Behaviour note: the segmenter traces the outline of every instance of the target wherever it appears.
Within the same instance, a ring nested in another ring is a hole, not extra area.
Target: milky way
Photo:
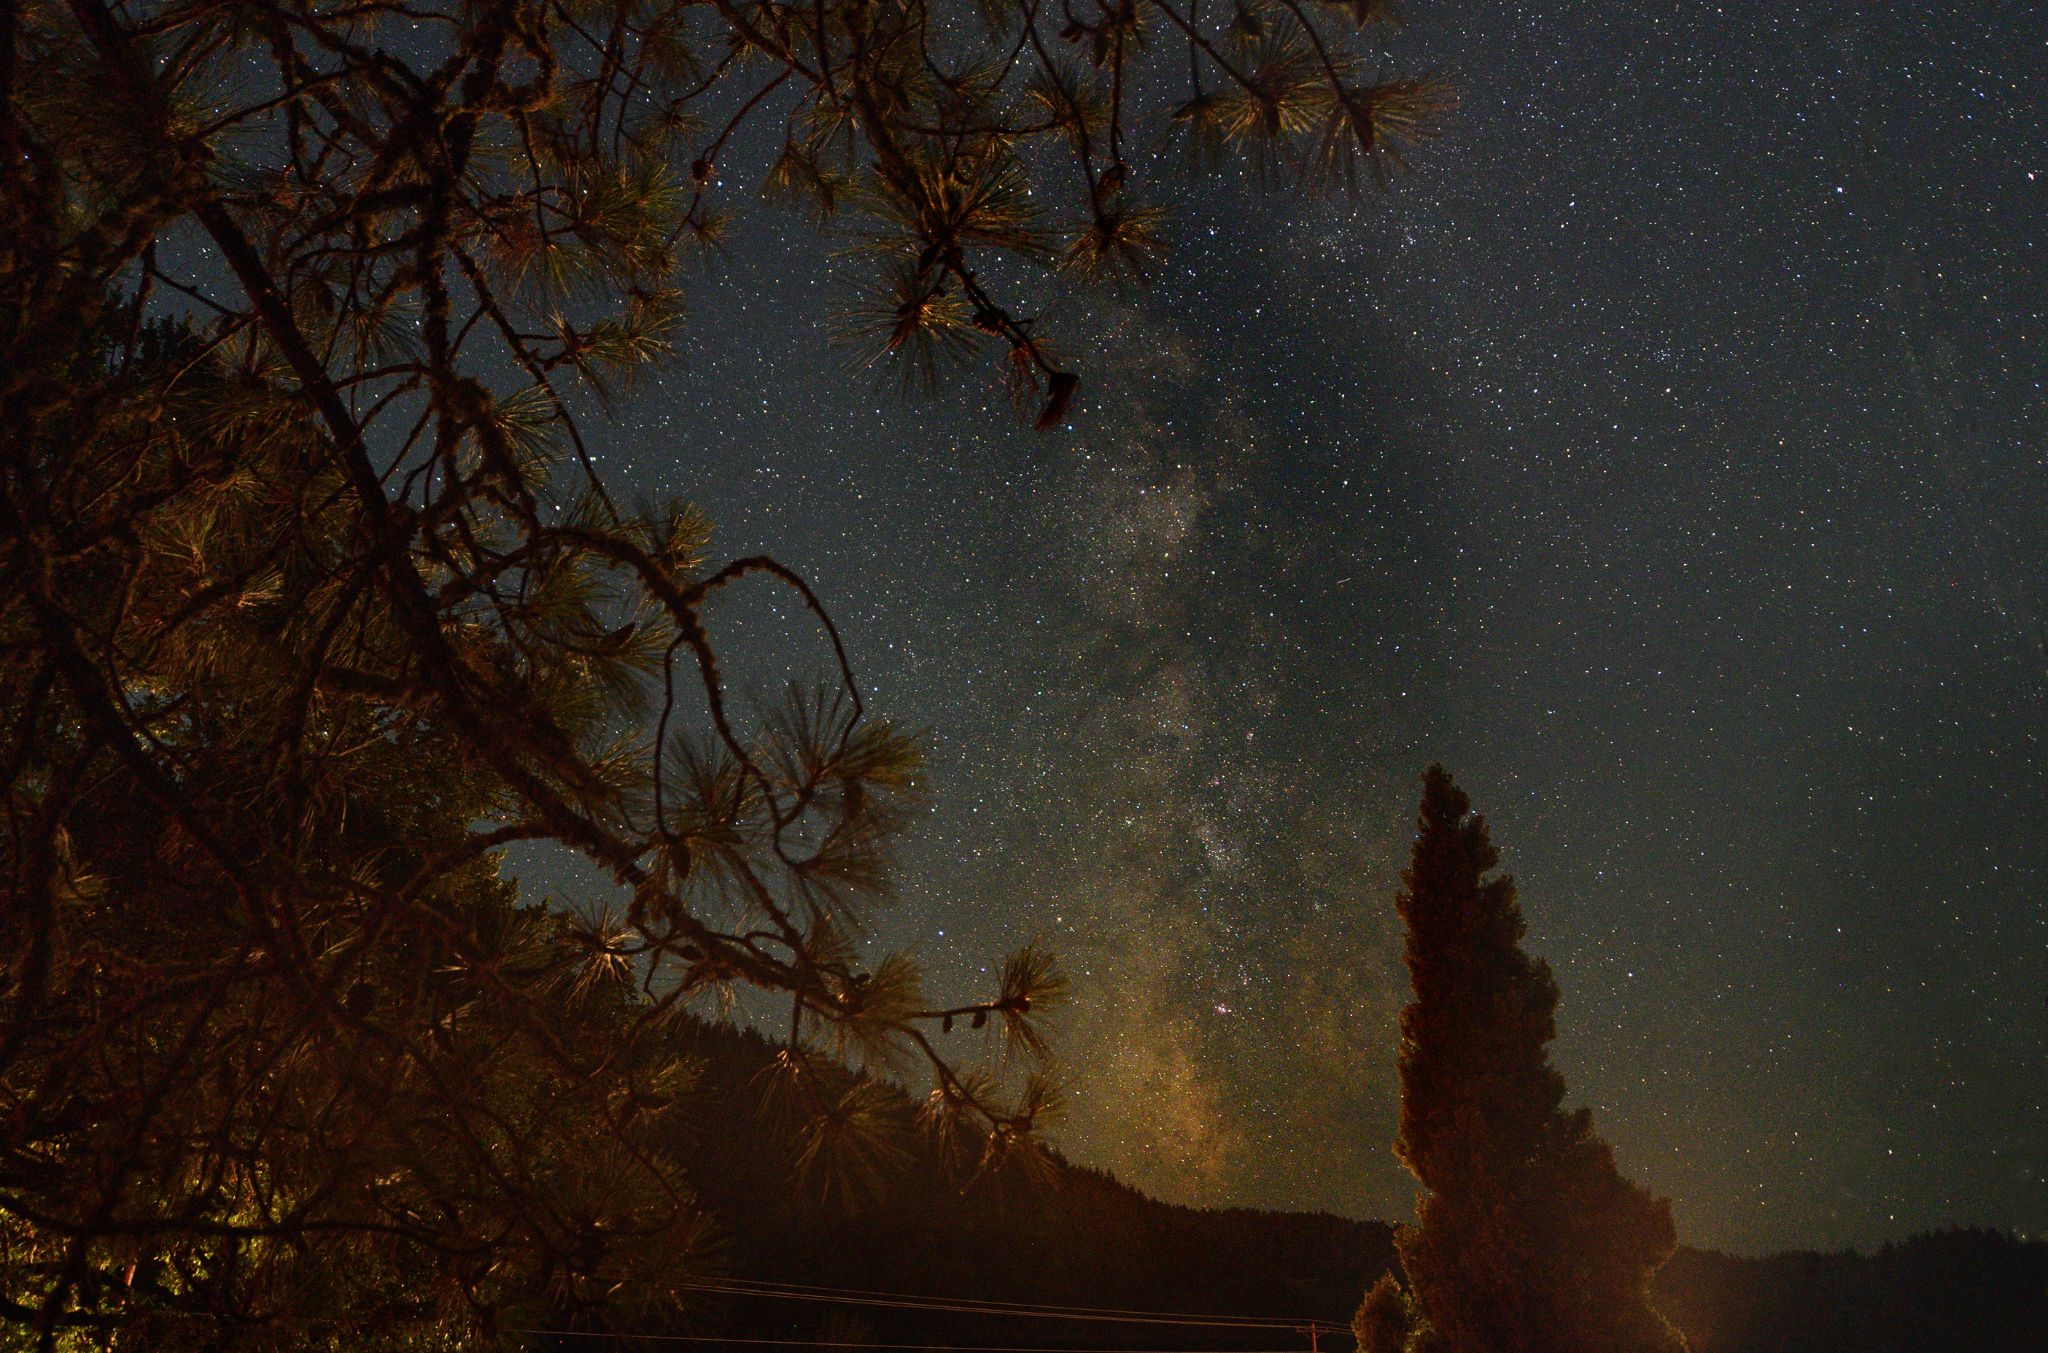
[[[1259,192],[1229,174],[1179,192],[1171,262],[1145,293],[1074,300],[1059,335],[1089,383],[1068,429],[1023,431],[978,372],[906,405],[826,343],[831,271],[797,223],[757,208],[729,263],[696,285],[685,362],[632,395],[605,460],[615,486],[691,497],[719,523],[723,553],[768,549],[807,574],[835,611],[876,708],[926,732],[933,798],[905,846],[903,896],[874,941],[913,947],[939,987],[971,988],[1002,949],[1042,934],[1074,972],[1077,998],[1059,1031],[1067,1153],[1171,1198],[1404,1215],[1412,1188],[1392,1158],[1394,1019],[1405,992],[1392,905],[1420,768],[1442,758],[1486,811],[1565,996],[1557,1060],[1633,1174],[1673,1198],[1686,1240],[1741,1249],[1870,1243],[1954,1221],[2048,1231],[2048,772],[2043,640],[2048,252],[2042,32],[2028,8],[1599,4],[1560,14],[1493,4],[1415,7],[1399,53],[1457,79],[1460,118],[1388,195],[1306,202]],[[731,636],[772,627],[742,603],[717,617]]]

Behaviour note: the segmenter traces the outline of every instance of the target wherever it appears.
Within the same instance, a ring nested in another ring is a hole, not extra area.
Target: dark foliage
[[[1660,1272],[1655,1289],[1660,1305],[1688,1334],[1694,1353],[2023,1353],[2048,1353],[2048,1243],[2020,1241],[2005,1233],[1978,1228],[1919,1235],[1868,1255],[1853,1253],[1788,1253],[1753,1260],[1684,1249]]]
[[[1107,1176],[1049,1156],[1053,1169],[1027,1178],[965,1180],[936,1150],[916,1142],[895,1158],[878,1192],[855,1204],[775,1188],[802,1144],[776,1121],[764,1087],[778,1050],[759,1035],[705,1026],[688,1039],[702,1070],[686,1110],[699,1144],[691,1149],[693,1180],[722,1218],[708,1245],[713,1271],[748,1279],[960,1298],[1195,1312],[1342,1323],[1377,1279],[1398,1273],[1391,1229],[1385,1223],[1251,1209],[1199,1209],[1158,1202]],[[2048,1244],[1967,1229],[1919,1237],[1873,1254],[1788,1254],[1750,1260],[1684,1248],[1656,1274],[1653,1295],[1699,1353],[2038,1353],[2048,1346]],[[876,1342],[1307,1350],[1306,1339],[1257,1331],[1161,1330],[856,1308],[849,1315],[824,1305],[729,1297],[691,1328],[700,1333],[821,1340],[853,1331]],[[898,1095],[887,1111],[907,1116],[915,1106]]]
[[[702,1065],[689,1112],[701,1123],[691,1179],[722,1222],[721,1263],[744,1276],[892,1291],[1132,1308],[1159,1307],[1237,1316],[1286,1317],[1345,1310],[1355,1300],[1360,1266],[1383,1267],[1392,1255],[1389,1228],[1330,1216],[1180,1207],[1155,1201],[1101,1172],[1073,1166],[1048,1149],[1045,1169],[972,1174],[930,1137],[906,1137],[875,1193],[849,1203],[783,1187],[800,1142],[776,1123],[760,1077],[774,1050],[756,1035],[706,1028],[693,1044]],[[956,1335],[963,1341],[1101,1344],[1132,1339],[1134,1331],[1037,1322],[1026,1339],[991,1339],[987,1321],[937,1325],[915,1316],[914,1337]],[[803,1312],[782,1326],[787,1310],[751,1303],[729,1312],[729,1328],[806,1334],[818,1312]],[[1182,1348],[1189,1332],[1139,1330],[1136,1342]],[[906,1116],[914,1106],[893,1095],[888,1111]],[[884,1329],[874,1312],[860,1318]]]

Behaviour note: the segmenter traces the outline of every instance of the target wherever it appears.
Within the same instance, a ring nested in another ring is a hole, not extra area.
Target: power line
[[[917,1350],[921,1353],[1275,1353],[1269,1349],[1233,1350],[1168,1350],[1117,1348],[1074,1348],[1062,1346],[993,1346],[946,1344],[922,1344],[809,1339],[802,1338],[736,1337],[712,1335],[638,1334],[608,1331],[579,1331],[563,1329],[508,1327],[505,1332],[522,1335],[676,1343],[787,1346],[806,1348],[851,1348],[885,1350]]]
[[[731,1280],[679,1284],[689,1290],[847,1305],[1012,1317],[1068,1320],[1095,1323],[1140,1324],[1203,1328],[1258,1329],[1305,1333],[1310,1329],[1340,1331],[1344,1328],[1331,1322],[1272,1318],[1238,1318],[1192,1313],[924,1297],[841,1288],[810,1287]]]
[[[910,1292],[875,1292],[867,1287],[828,1287],[822,1283],[774,1283],[751,1277],[723,1277],[708,1280],[725,1287],[783,1296],[841,1296],[898,1302],[943,1302],[1002,1312],[1054,1312],[1076,1316],[1127,1316],[1136,1320],[1181,1320],[1206,1324],[1228,1324],[1234,1328],[1299,1328],[1305,1324],[1326,1324],[1330,1322],[1283,1316],[1227,1316],[1191,1310],[1148,1310],[1126,1306],[1076,1306],[1070,1302],[1010,1302],[993,1298],[943,1298]]]
[[[1297,1329],[1306,1323],[1325,1323],[1285,1317],[1238,1317],[1208,1313],[1170,1311],[1147,1308],[1121,1308],[997,1299],[937,1297],[812,1284],[780,1283],[741,1278],[722,1278],[715,1280],[725,1285],[768,1293],[809,1294],[890,1299],[914,1302],[951,1302],[987,1308],[993,1311],[1033,1311],[1109,1317],[1154,1318],[1207,1323],[1223,1323],[1236,1327],[1263,1327]]]

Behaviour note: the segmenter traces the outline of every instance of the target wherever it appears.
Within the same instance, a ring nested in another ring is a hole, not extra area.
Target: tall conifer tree
[[[1427,771],[1413,856],[1396,903],[1407,930],[1406,958],[1415,996],[1400,1020],[1402,1103],[1396,1153],[1423,1186],[1416,1223],[1396,1235],[1408,1291],[1385,1281],[1368,1296],[1357,1321],[1362,1353],[1677,1353],[1686,1342],[1649,1301],[1650,1278],[1676,1247],[1669,1204],[1620,1176],[1609,1146],[1594,1133],[1589,1110],[1564,1111],[1564,1080],[1547,1059],[1559,993],[1547,965],[1522,951],[1525,928],[1511,877],[1490,874],[1499,859],[1483,821],[1441,765]]]

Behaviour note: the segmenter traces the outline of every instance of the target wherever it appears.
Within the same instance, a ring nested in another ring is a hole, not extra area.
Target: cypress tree
[[[1526,929],[1511,877],[1490,874],[1499,860],[1484,823],[1441,765],[1427,771],[1412,860],[1396,903],[1407,929],[1406,957],[1415,998],[1401,1016],[1401,1111],[1396,1153],[1423,1186],[1416,1222],[1396,1234],[1408,1292],[1374,1289],[1357,1323],[1379,1353],[1682,1353],[1686,1341],[1650,1303],[1649,1280],[1677,1245],[1668,1203],[1620,1176],[1609,1147],[1594,1131],[1589,1110],[1564,1110],[1565,1083],[1547,1057],[1560,992],[1546,964],[1521,950]]]

